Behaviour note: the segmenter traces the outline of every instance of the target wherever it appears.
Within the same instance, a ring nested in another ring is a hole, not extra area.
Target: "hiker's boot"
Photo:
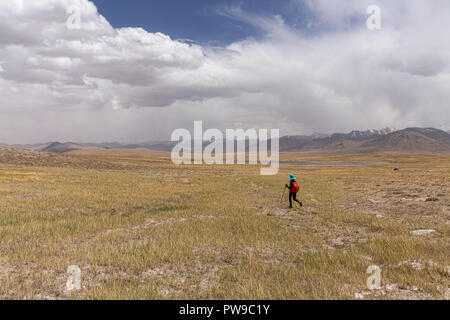
[[[302,202],[299,202],[300,207],[304,207],[303,206]]]

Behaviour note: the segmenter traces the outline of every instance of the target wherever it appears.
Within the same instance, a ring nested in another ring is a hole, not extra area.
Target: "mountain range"
[[[439,129],[431,128],[409,128],[401,130],[387,128],[380,130],[354,131],[347,133],[337,133],[329,135],[317,133],[310,135],[284,136],[280,138],[280,152],[336,153],[450,153],[450,133]],[[127,144],[114,142],[108,143],[79,143],[65,142],[67,143],[53,142],[44,144],[26,145],[14,145],[14,147],[50,152],[61,153],[75,153],[80,150],[113,149],[136,149],[140,148],[152,150],[170,151],[178,142],[162,141],[150,142],[131,144]],[[210,142],[203,142],[206,145]]]
[[[333,134],[327,137],[312,139],[293,139],[290,137],[282,137],[280,141],[280,151],[326,152],[359,153],[446,153],[450,152],[450,133],[438,129],[430,128],[409,128],[401,130],[386,129],[382,130],[355,131],[345,134]]]

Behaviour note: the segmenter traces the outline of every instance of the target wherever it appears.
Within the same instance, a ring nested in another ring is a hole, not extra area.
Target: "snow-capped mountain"
[[[333,139],[343,139],[356,141],[363,140],[378,136],[383,136],[394,132],[398,130],[391,128],[385,128],[378,130],[374,129],[363,131],[355,130],[345,134],[341,133],[338,133],[331,135],[332,140]]]

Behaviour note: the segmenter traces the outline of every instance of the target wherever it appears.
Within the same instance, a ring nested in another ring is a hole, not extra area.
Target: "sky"
[[[0,142],[12,144],[35,143],[52,141],[95,142],[113,141],[124,142],[138,142],[170,139],[172,131],[178,128],[192,129],[194,120],[203,120],[205,128],[255,128],[280,129],[280,135],[341,132],[389,127],[399,128],[418,126],[450,129],[450,2],[446,0],[345,0],[179,0],[1,0],[0,5]],[[370,16],[367,9],[371,4],[380,8],[380,30],[370,30],[365,23]]]
[[[276,1],[272,0],[249,0],[245,1],[227,0],[133,0],[126,1],[122,0],[95,0],[94,2],[98,9],[115,28],[126,27],[141,27],[150,32],[161,32],[168,35],[173,39],[188,40],[205,45],[216,46],[225,46],[233,42],[243,40],[250,37],[262,38],[265,34],[258,28],[220,13],[225,13],[229,7],[240,7],[246,11],[263,15],[273,15],[282,14],[291,19],[298,15],[291,15],[289,9],[289,1],[283,0]]]

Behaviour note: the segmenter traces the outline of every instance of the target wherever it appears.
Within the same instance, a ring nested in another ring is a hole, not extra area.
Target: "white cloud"
[[[204,120],[206,125],[221,128],[236,126],[282,128],[282,134],[318,131],[332,132],[363,128],[442,125],[449,122],[448,103],[450,99],[450,42],[445,32],[450,28],[450,3],[445,0],[428,1],[422,0],[375,1],[382,9],[383,26],[381,31],[371,32],[365,28],[366,7],[374,1],[356,0],[347,1],[303,0],[314,15],[316,30],[296,30],[286,25],[281,16],[263,17],[250,14],[236,7],[225,9],[220,13],[258,27],[268,35],[262,40],[249,39],[219,49],[186,44],[159,33],[151,33],[139,28],[114,29],[89,0],[35,0],[25,1],[3,0],[0,4],[0,140],[7,142],[33,142],[58,139],[92,141],[168,139],[172,130],[178,127],[192,127],[192,120]],[[70,30],[66,27],[67,7],[75,3],[81,6],[81,30]]]

